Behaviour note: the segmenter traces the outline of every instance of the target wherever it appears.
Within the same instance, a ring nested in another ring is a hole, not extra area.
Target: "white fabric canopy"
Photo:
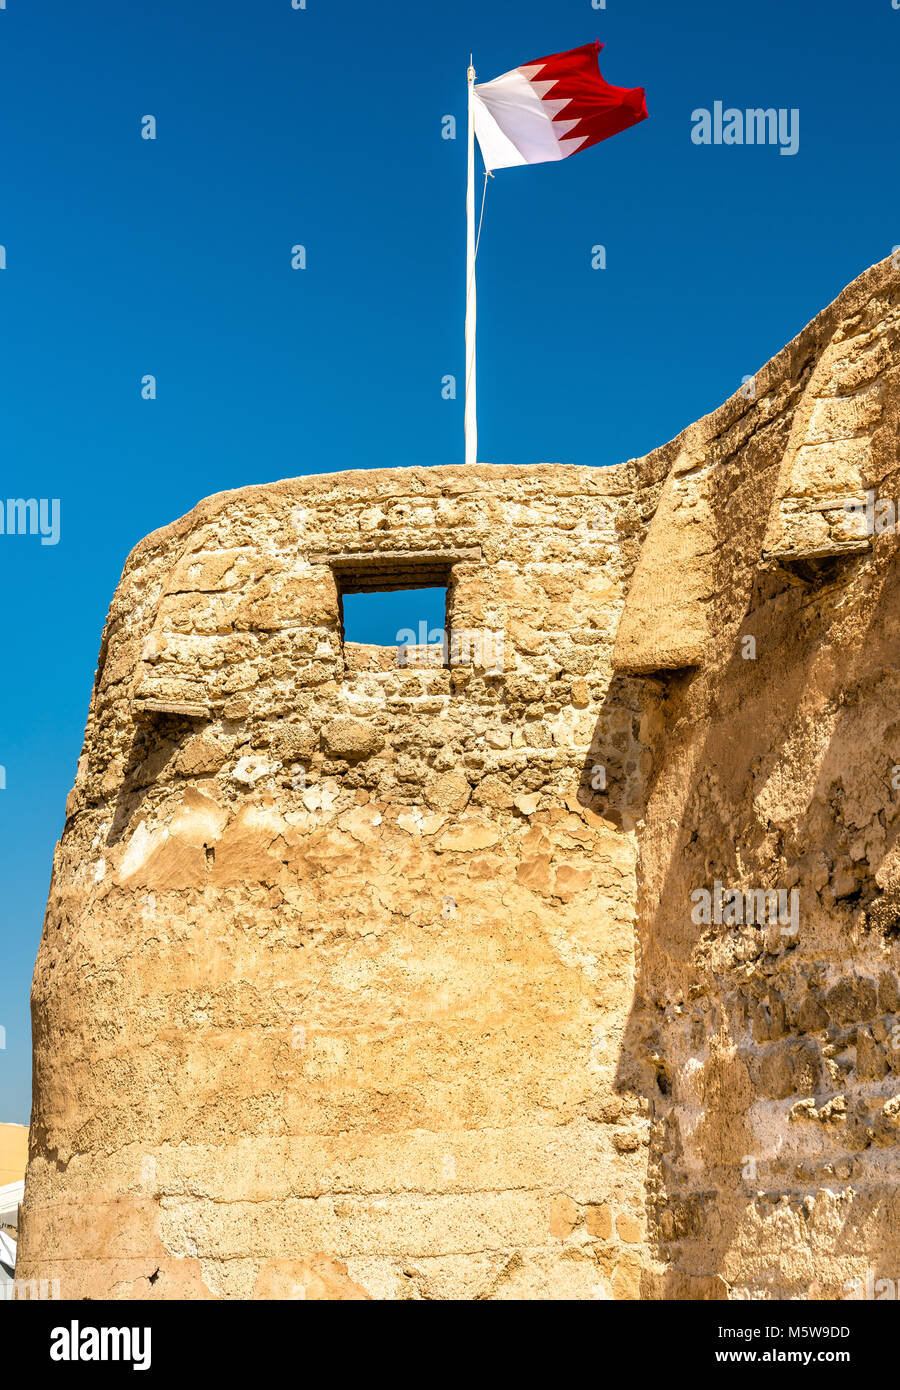
[[[0,1226],[17,1226],[18,1214],[18,1206],[24,1199],[24,1180],[0,1187]]]
[[[15,1268],[16,1256],[16,1242],[4,1232],[0,1232],[0,1286],[11,1283]],[[7,1270],[12,1271],[8,1275]]]

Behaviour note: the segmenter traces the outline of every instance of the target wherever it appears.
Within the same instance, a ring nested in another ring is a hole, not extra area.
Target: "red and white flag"
[[[647,119],[644,88],[629,89],[612,86],[600,75],[597,56],[603,45],[596,41],[564,53],[552,55],[517,68],[488,83],[474,85],[473,96],[475,132],[487,170],[562,159]]]
[[[598,55],[603,45],[599,41],[529,63],[486,83],[477,84],[471,60],[468,70],[467,200],[465,356],[465,463],[477,462],[476,357],[476,300],[475,263],[478,240],[475,225],[474,146],[476,137],[485,163],[485,193],[482,199],[482,217],[488,178],[495,169],[562,159],[618,133],[648,118],[644,88],[625,89],[609,85],[599,72]]]

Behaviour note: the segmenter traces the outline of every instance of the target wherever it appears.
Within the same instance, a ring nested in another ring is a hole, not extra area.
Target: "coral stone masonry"
[[[865,526],[867,496],[900,498],[900,273],[888,260],[866,272],[724,406],[645,458],[603,469],[556,465],[411,468],[318,475],[220,494],[142,542],[130,556],[107,618],[82,755],[55,864],[34,984],[34,1104],[16,1276],[59,1280],[63,1298],[561,1299],[844,1298],[874,1277],[900,1277],[900,667],[897,535]],[[447,587],[447,643],[404,652],[344,642],[343,595],[436,584]]]

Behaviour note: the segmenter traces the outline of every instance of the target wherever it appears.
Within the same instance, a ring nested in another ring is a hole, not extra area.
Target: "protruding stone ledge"
[[[820,355],[795,412],[767,528],[760,567],[803,571],[807,562],[819,562],[865,552],[872,547],[860,523],[858,500],[883,467],[886,440],[882,438],[885,415],[885,326],[858,332],[839,327]]]
[[[705,443],[700,424],[687,432],[684,449],[673,464],[639,557],[616,636],[612,661],[613,669],[623,674],[652,675],[688,670],[703,665],[710,646],[709,613],[714,591],[712,561],[717,541],[713,512],[710,502],[715,476],[705,461]]]
[[[866,505],[855,494],[834,498],[801,499],[785,498],[779,504],[777,524],[770,524],[769,536],[777,536],[777,545],[771,549],[764,549],[758,566],[762,570],[772,570],[777,568],[794,569],[808,561],[835,559],[850,555],[865,553],[871,549],[871,541],[860,526],[859,507]]]
[[[160,715],[194,719],[208,720],[212,718],[212,713],[209,707],[199,703],[170,701],[155,699],[135,699],[134,704],[135,716],[152,718]]]

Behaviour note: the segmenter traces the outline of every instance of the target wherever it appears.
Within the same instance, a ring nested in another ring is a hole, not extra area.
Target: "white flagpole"
[[[474,114],[473,91],[475,72],[470,54],[470,63],[467,74],[468,88],[467,217],[467,284],[465,330],[465,365],[466,369],[464,426],[465,432],[465,464],[477,462],[476,364],[475,359],[476,305],[475,266],[474,127]]]

